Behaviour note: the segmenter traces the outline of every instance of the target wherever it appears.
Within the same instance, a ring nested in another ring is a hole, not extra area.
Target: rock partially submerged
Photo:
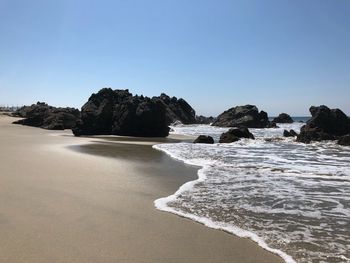
[[[297,141],[305,143],[310,143],[311,141],[336,140],[345,135],[350,134],[350,119],[339,109],[330,109],[326,106],[322,105],[318,107],[314,106],[310,107],[310,112],[312,117],[301,129],[301,131],[297,138]]]
[[[346,134],[348,135],[342,136],[340,137],[337,143],[340,145],[346,146],[350,146],[350,134]]]
[[[269,123],[266,128],[279,128],[279,126],[277,126],[276,122],[272,122],[274,121],[270,122]]]
[[[292,129],[290,131],[286,130],[283,131],[283,136],[286,137],[295,137],[299,135]]]
[[[210,124],[214,122],[216,118],[212,117],[213,116],[207,117],[200,115],[201,116],[196,116],[196,124]]]
[[[290,117],[291,116],[285,113],[280,113],[278,117],[274,118],[272,122],[279,123],[292,123],[294,122],[292,118]]]
[[[269,126],[269,122],[267,113],[263,111],[259,112],[257,107],[253,105],[246,105],[244,106],[239,106],[231,108],[218,116],[216,120],[212,125],[222,127],[235,127],[240,128],[244,127],[249,128],[265,128]]]
[[[250,131],[246,128],[233,128],[228,131],[222,134],[219,141],[221,143],[230,143],[235,142],[243,138],[255,139],[253,134],[249,132]]]
[[[211,136],[201,135],[197,137],[193,143],[199,143],[210,144],[214,144],[214,140]]]
[[[38,127],[51,130],[59,130],[70,129],[75,126],[80,117],[80,113],[79,110],[72,108],[59,108],[51,106],[43,102],[39,102],[30,106],[24,106],[17,110],[12,116],[20,117],[24,118],[24,119],[13,122],[15,124],[20,124],[29,126]]]
[[[134,96],[127,90],[113,90],[110,88],[103,88],[97,93],[91,95],[87,103],[82,107],[81,114],[81,119],[73,130],[74,135],[78,136],[83,135],[120,135],[129,136],[152,137],[166,137],[169,133],[168,121],[166,115],[166,108],[162,100],[157,97],[152,98],[141,96]]]

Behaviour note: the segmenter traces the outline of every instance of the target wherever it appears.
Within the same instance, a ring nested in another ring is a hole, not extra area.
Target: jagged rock
[[[337,143],[340,145],[346,146],[350,146],[350,134],[346,134],[348,135],[342,136],[340,137]]]
[[[195,117],[195,112],[191,106],[183,99],[172,98],[163,93],[158,97],[154,97],[150,98],[142,96],[134,96],[127,90],[113,90],[109,88],[105,88],[90,97],[88,102],[82,108],[82,118],[73,132],[77,135],[109,134],[152,137],[155,136],[163,137],[168,135],[169,130],[168,125],[173,123],[178,124],[191,124],[196,122]]]
[[[292,128],[290,131],[286,130],[284,130],[283,135],[285,137],[294,137],[298,135]]]
[[[97,93],[92,95],[87,102],[82,108],[82,116],[81,121],[73,131],[75,135],[87,135],[110,134],[120,135],[141,136],[158,136],[163,137],[168,135],[169,130],[165,118],[165,106],[158,100],[140,96],[134,96],[127,90],[113,90],[109,88],[104,88]]]
[[[263,111],[259,112],[257,107],[253,105],[247,105],[243,106],[238,106],[230,109],[226,111],[219,115],[212,125],[222,127],[235,127],[242,128],[240,127],[253,128],[263,128],[268,127],[269,123],[268,117],[267,113]]]
[[[291,116],[285,113],[280,113],[278,117],[274,118],[272,122],[279,123],[292,123],[294,122],[292,118],[290,117]]]
[[[210,117],[206,117],[201,115],[200,116],[196,116],[196,124],[210,124],[214,122],[215,120],[215,118],[211,116]]]
[[[291,136],[295,137],[298,136],[298,133],[296,132],[292,129],[288,132],[292,135]]]
[[[166,117],[166,108],[159,98],[150,98],[142,96],[134,96],[127,90],[113,90],[110,88],[103,88],[97,94],[92,94],[87,103],[82,107],[81,114],[81,119],[73,130],[74,135],[78,136],[83,135],[120,135],[131,136],[154,137],[166,137],[169,133],[169,129]]]
[[[70,129],[75,126],[80,117],[80,113],[79,110],[72,108],[57,108],[49,105],[43,102],[39,102],[30,106],[24,106],[17,110],[14,114],[14,116],[19,117],[26,118],[24,119],[13,122],[15,124],[19,124],[42,128],[52,130],[59,130]]]
[[[235,142],[243,138],[255,139],[253,134],[249,132],[250,131],[246,128],[233,128],[228,131],[222,134],[219,141],[221,143],[228,143]]]
[[[210,144],[214,144],[214,140],[211,136],[201,135],[197,137],[193,143],[199,143]]]
[[[175,97],[170,97],[163,93],[158,97],[152,97],[155,99],[160,100],[164,105],[165,110],[166,108],[166,120],[168,125],[175,122],[175,121],[179,121],[183,124],[192,124],[196,123],[195,112],[195,110],[183,99],[182,98],[178,99]]]
[[[341,136],[346,135],[350,133],[350,119],[339,109],[330,109],[326,106],[322,105],[318,107],[310,106],[310,112],[312,117],[301,129],[301,131],[297,138],[297,141],[305,143],[310,143],[311,141],[334,140],[338,139]]]

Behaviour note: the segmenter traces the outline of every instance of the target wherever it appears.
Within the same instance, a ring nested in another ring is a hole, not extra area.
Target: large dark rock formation
[[[13,116],[25,118],[14,122],[14,124],[19,124],[53,130],[59,130],[70,129],[75,126],[80,117],[80,113],[79,110],[72,108],[58,108],[45,104],[47,103],[39,102],[30,106],[24,106],[17,110],[13,115]]]
[[[350,119],[339,109],[330,109],[326,106],[322,105],[318,107],[314,106],[310,107],[310,112],[312,117],[301,129],[301,131],[297,138],[297,141],[305,143],[309,143],[312,141],[335,140],[344,135],[350,134]]]
[[[81,114],[81,120],[73,130],[73,132],[76,136],[85,135],[120,135],[131,136],[154,137],[164,137],[169,134],[169,130],[167,117],[166,113],[167,109],[162,99],[158,97],[149,98],[142,96],[134,96],[127,90],[113,90],[110,88],[103,88],[97,94],[92,94],[87,103],[82,107]]]
[[[195,110],[183,99],[182,98],[178,99],[175,97],[170,97],[163,93],[158,97],[153,98],[158,99],[164,104],[164,108],[166,109],[166,121],[168,125],[177,121],[179,121],[183,124],[192,124],[196,123],[196,121]]]
[[[290,117],[291,116],[285,113],[280,113],[278,117],[274,118],[272,122],[279,123],[292,123],[294,122],[292,118]]]
[[[212,117],[213,116],[207,117],[200,115],[198,116],[196,116],[196,124],[210,124],[214,122],[216,118]]]
[[[233,128],[228,131],[222,134],[219,141],[221,143],[230,143],[235,142],[243,138],[255,139],[253,134],[249,132],[250,131],[246,128]]]
[[[211,136],[201,135],[197,137],[193,143],[199,143],[210,144],[214,144],[214,140]]]
[[[259,112],[257,107],[253,105],[246,105],[244,106],[238,106],[230,109],[224,112],[217,117],[216,121],[212,124],[213,126],[228,127],[236,127],[241,128],[239,127],[254,128],[264,128],[269,126],[269,122],[267,113],[263,111]]]

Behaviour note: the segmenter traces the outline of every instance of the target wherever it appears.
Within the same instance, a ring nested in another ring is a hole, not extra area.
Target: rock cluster
[[[200,115],[201,116],[196,116],[196,124],[210,124],[214,122],[216,118],[212,117],[213,116],[207,117]]]
[[[249,128],[265,128],[269,126],[269,122],[267,113],[263,111],[259,112],[257,107],[253,105],[246,105],[244,106],[239,106],[231,108],[219,115],[212,125],[214,126],[227,127],[235,127],[240,128],[244,127]]]
[[[243,138],[255,139],[253,134],[249,132],[250,131],[246,128],[233,128],[228,131],[222,134],[219,141],[221,143],[230,143],[235,142]]]
[[[292,123],[294,122],[292,118],[290,117],[291,116],[285,113],[280,113],[278,117],[274,118],[272,122],[277,123]]]
[[[330,109],[326,106],[322,105],[318,107],[312,106],[309,110],[312,116],[312,117],[301,129],[301,131],[297,138],[297,141],[305,143],[310,143],[311,141],[334,140],[338,140],[342,136],[350,134],[350,119],[339,109]]]
[[[84,135],[117,135],[132,136],[155,137],[166,137],[169,133],[168,121],[166,114],[166,107],[164,103],[160,98],[156,97],[151,98],[142,96],[134,96],[127,90],[113,90],[110,88],[103,88],[97,93],[91,95],[87,103],[84,104],[81,110],[81,119],[73,129],[73,133],[77,136]]]
[[[59,130],[70,129],[75,126],[80,117],[80,113],[79,110],[72,108],[57,108],[49,105],[43,102],[39,102],[30,106],[24,106],[17,110],[13,115],[13,116],[25,118],[14,122],[14,124],[19,124],[42,128],[52,130]]]

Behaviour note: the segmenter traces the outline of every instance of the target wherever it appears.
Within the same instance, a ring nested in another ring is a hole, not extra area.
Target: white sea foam
[[[307,145],[296,143],[291,138],[266,141],[265,138],[280,137],[284,129],[292,129],[299,131],[301,124],[285,125],[278,129],[251,129],[257,140],[242,140],[236,143],[211,145],[183,143],[154,145],[154,148],[165,152],[174,158],[191,165],[201,166],[197,180],[189,182],[180,187],[174,195],[156,200],[155,204],[158,209],[174,213],[200,222],[210,227],[224,230],[237,235],[250,238],[266,249],[281,256],[287,262],[302,262],[317,261],[348,262],[350,247],[350,152],[348,148],[339,146],[333,143],[318,143]],[[190,135],[209,134],[218,140],[220,134],[227,129],[202,125],[175,127],[175,133]]]

